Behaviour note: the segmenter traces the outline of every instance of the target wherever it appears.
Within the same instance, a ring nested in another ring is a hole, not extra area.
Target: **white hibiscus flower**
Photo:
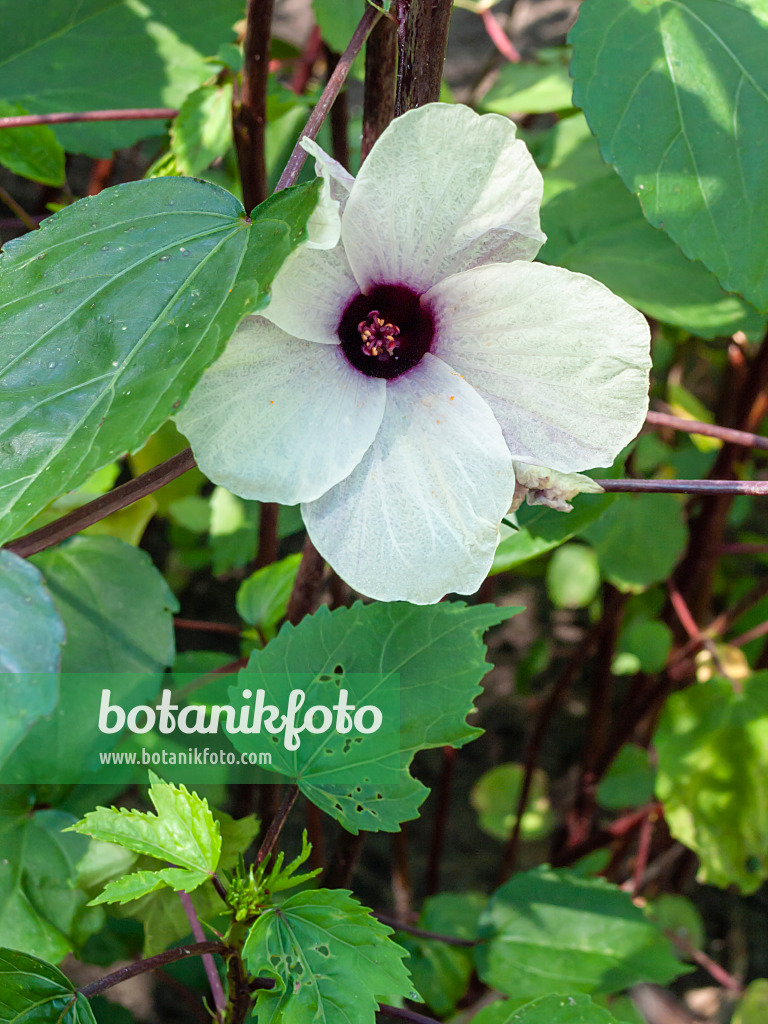
[[[556,475],[609,464],[639,430],[648,407],[649,331],[644,317],[590,277],[531,262],[545,239],[538,224],[543,180],[511,121],[496,115],[480,116],[463,106],[432,104],[398,117],[378,140],[355,180],[311,142],[307,144],[341,209],[341,242],[330,250],[305,246],[290,257],[277,277],[264,315],[244,320],[221,357],[204,375],[177,419],[205,475],[244,498],[300,505],[307,529],[316,548],[353,588],[375,599],[433,603],[449,592],[474,593],[490,570],[502,518],[515,500],[515,462],[525,488],[558,501]]]

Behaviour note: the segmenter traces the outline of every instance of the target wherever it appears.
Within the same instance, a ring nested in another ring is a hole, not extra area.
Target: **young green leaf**
[[[7,551],[0,550],[0,706],[4,709],[0,721],[0,767],[39,718],[52,712],[58,697],[58,671],[65,634],[64,627],[40,573],[33,565]]]
[[[364,673],[376,678],[362,703],[376,703],[376,687],[385,687],[399,673],[400,723],[399,770],[376,733],[366,737],[366,745],[356,745],[341,733],[303,735],[299,748],[293,752],[277,744],[271,745],[272,770],[295,779],[305,796],[355,834],[361,829],[397,831],[401,822],[415,817],[428,790],[410,775],[409,766],[417,750],[449,745],[461,747],[480,732],[465,722],[487,667],[482,634],[519,610],[485,605],[468,607],[459,601],[428,606],[393,603],[358,604],[331,612],[323,608],[294,627],[287,624],[264,650],[254,652],[231,692],[232,700],[242,703],[241,690],[268,688],[272,700],[285,705],[293,687],[306,685],[308,665],[316,667],[316,674],[307,688],[307,706],[325,702],[343,682],[345,675]],[[263,736],[238,733],[230,737],[240,751],[263,749]]]
[[[97,1024],[87,999],[78,996],[72,982],[52,964],[14,949],[0,949],[0,1024],[17,1024],[22,1021],[32,1024]]]
[[[690,259],[700,259],[714,272],[726,290],[739,292],[759,309],[768,309],[768,268],[764,256],[764,240],[768,225],[768,182],[761,139],[768,112],[768,65],[763,57],[768,46],[768,13],[760,0],[588,0],[568,38],[573,44],[574,103],[585,111],[606,160],[615,165],[628,188],[640,198],[646,216],[653,226],[664,228]]]
[[[696,852],[700,861],[699,880],[724,887],[735,884],[745,893],[754,892],[768,876],[768,828],[764,811],[768,797],[768,672],[758,672],[744,680],[738,691],[730,680],[716,677],[671,695],[667,702],[653,741],[658,759],[657,796],[664,802],[665,816],[673,836]]]
[[[103,841],[115,843],[135,852],[169,862],[206,877],[213,875],[218,865],[221,851],[221,833],[206,800],[189,791],[182,785],[178,787],[165,783],[150,771],[149,797],[156,810],[156,814],[121,808],[101,808],[89,813],[73,827],[75,831]]]
[[[347,1024],[351,1018],[359,1024],[374,1024],[378,1003],[398,997],[415,997],[403,959],[405,951],[391,939],[392,930],[379,922],[346,891],[321,889],[295,894],[276,907],[263,911],[249,932],[242,952],[248,972],[257,977],[271,976],[276,982],[274,989],[259,989],[256,1001],[256,1013],[261,1024],[312,1024],[319,1019],[329,1024]]]
[[[169,868],[158,871],[143,870],[132,873],[107,884],[100,895],[91,900],[89,905],[96,905],[106,903],[118,903],[123,904],[137,900],[161,888],[167,887],[176,891],[192,892],[211,877],[206,871],[195,871],[184,868],[175,869]]]
[[[517,999],[535,999],[553,992],[613,993],[640,982],[664,984],[687,970],[674,955],[668,941],[633,903],[630,896],[602,879],[581,878],[570,872],[545,867],[518,874],[494,893],[480,922],[476,960],[479,976],[485,983]]]
[[[281,193],[258,207],[251,222],[234,196],[209,183],[186,178],[158,178],[116,186],[71,205],[43,222],[41,228],[7,244],[0,260],[0,319],[4,340],[0,377],[5,396],[0,417],[0,541],[12,536],[52,499],[82,483],[93,472],[128,450],[135,450],[182,404],[205,369],[221,351],[240,319],[265,303],[272,277],[302,239],[319,194],[316,182]]]
[[[232,103],[233,87],[231,81],[220,85],[204,85],[190,94],[183,103],[171,129],[171,150],[181,175],[198,176],[217,158],[223,156],[232,144]]]
[[[45,125],[15,128],[6,128],[0,131],[0,163],[6,167],[13,173],[49,186],[61,186],[64,182],[65,155],[51,128]],[[28,110],[18,104],[11,104],[0,99],[0,117],[8,117],[28,114]]]
[[[249,624],[257,626],[268,636],[273,634],[275,626],[284,616],[301,559],[301,554],[294,554],[256,571],[243,582],[237,592],[236,604],[238,613],[243,620]]]
[[[19,3],[15,0],[0,0],[0,23],[5,27],[0,44],[0,97],[21,102],[34,113],[134,107],[178,107],[189,93],[211,76],[211,64],[204,59],[233,38],[233,25],[243,14],[242,0],[218,0],[212,6],[208,0],[163,0],[163,4],[141,4],[128,0],[84,0],[78,3]],[[56,126],[56,134],[68,151],[109,158],[113,150],[128,147],[144,138],[163,134],[165,122],[144,120]]]

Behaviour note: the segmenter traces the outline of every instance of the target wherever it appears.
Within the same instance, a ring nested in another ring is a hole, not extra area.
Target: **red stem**
[[[128,108],[126,109],[110,109],[75,112],[61,112],[45,114],[17,115],[0,118],[0,130],[7,128],[15,128],[27,126],[88,122],[139,120],[170,120],[178,114],[178,110],[173,108]]]

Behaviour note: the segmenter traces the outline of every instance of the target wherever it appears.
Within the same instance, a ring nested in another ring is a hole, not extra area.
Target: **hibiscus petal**
[[[650,332],[644,316],[588,276],[540,264],[513,263],[479,268],[448,278],[429,291],[424,299],[432,302],[438,325],[435,352],[470,382],[486,400],[496,416],[515,460],[568,473],[588,468],[611,465],[617,454],[638,433],[647,412]]]
[[[308,341],[339,345],[337,327],[344,311],[352,298],[359,294],[360,290],[351,272],[341,245],[329,251],[302,246],[288,257],[273,282],[269,304],[262,314],[291,336]]]
[[[428,288],[447,275],[486,263],[533,259],[545,238],[539,228],[539,210],[542,194],[542,178],[523,142],[515,140],[515,126],[509,119],[495,115],[478,115],[465,106],[430,104],[399,116],[380,137],[360,170],[342,217],[342,239],[353,271],[363,290],[373,282],[402,282],[417,290]]]
[[[188,437],[200,469],[214,482],[242,497],[291,504],[315,499],[352,472],[374,439],[384,412],[386,389],[384,380],[362,375],[349,365],[340,348],[323,346],[292,338],[261,317],[249,317],[241,324],[218,361],[207,370],[177,418],[179,429]]]
[[[315,170],[317,175],[325,178],[329,185],[331,198],[340,204],[343,209],[355,180],[353,176],[337,161],[327,154],[316,141],[305,137],[300,140],[300,144],[305,151],[315,158]]]
[[[407,600],[417,604],[436,603],[446,592],[474,593],[487,575],[497,546],[499,521],[509,508],[514,492],[514,476],[509,452],[491,410],[470,386],[439,359],[428,353],[416,367],[387,385],[386,410],[377,437],[355,471],[317,500],[301,506],[304,520],[313,543],[344,580],[361,593],[382,600]]]

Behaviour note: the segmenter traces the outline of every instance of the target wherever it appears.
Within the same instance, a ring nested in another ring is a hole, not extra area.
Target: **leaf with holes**
[[[54,3],[49,0],[0,0],[0,22],[4,29],[0,42],[0,97],[21,103],[33,113],[113,108],[176,107],[216,70],[205,58],[233,39],[235,21],[243,16],[243,0],[145,0],[83,0]],[[56,126],[56,135],[68,151],[109,158],[113,150],[128,147],[144,138],[164,134],[166,123],[155,119]]]
[[[646,216],[653,226],[663,228],[690,259],[700,259],[714,272],[726,290],[739,292],[759,309],[768,309],[768,261],[764,244],[768,226],[768,164],[765,158],[764,126],[768,117],[768,12],[762,0],[586,0],[569,38],[573,46],[574,103],[585,111],[590,126],[599,139],[604,158],[616,167],[628,188],[640,198]]]
[[[480,922],[476,961],[480,980],[514,998],[532,1000],[553,992],[614,993],[641,982],[664,984],[688,970],[676,959],[667,940],[633,903],[630,895],[602,879],[582,878],[570,872],[545,867],[518,874],[494,893]]]
[[[78,995],[72,981],[50,963],[14,949],[0,949],[0,1024],[12,1024],[23,1020],[29,1024],[97,1024],[87,998]]]
[[[302,240],[319,194],[316,182],[281,193],[257,208],[250,223],[237,199],[215,185],[187,178],[159,178],[120,185],[75,203],[42,223],[41,229],[7,244],[0,259],[0,393],[4,394],[0,419],[0,541],[12,536],[48,503],[127,450],[135,451],[185,400],[204,370],[218,355],[241,318],[264,304],[272,279],[284,260]]]
[[[39,718],[52,712],[58,699],[58,673],[65,634],[64,627],[40,573],[33,565],[7,551],[0,550],[0,705],[3,709],[0,725],[0,766]]]
[[[392,930],[378,921],[345,890],[321,889],[295,894],[276,907],[266,909],[250,929],[242,952],[248,970],[253,976],[274,978],[275,988],[258,990],[255,1010],[260,1024],[310,1024],[320,1019],[326,1024],[348,1024],[351,1018],[360,1024],[374,1024],[378,1003],[401,997],[417,998],[403,962],[406,952],[391,939]]]
[[[459,748],[481,732],[465,722],[487,668],[482,634],[520,610],[484,605],[468,607],[462,602],[444,602],[430,607],[401,603],[358,604],[330,612],[324,607],[295,627],[286,624],[264,650],[254,652],[230,693],[232,704],[246,704],[242,691],[264,689],[275,704],[285,707],[294,686],[306,685],[306,705],[332,703],[345,680],[361,679],[356,704],[376,704],[378,697],[399,692],[399,736],[394,760],[386,744],[376,745],[377,733],[363,737],[334,733],[303,735],[297,751],[286,750],[281,742],[271,745],[272,769],[295,779],[306,797],[356,835],[359,830],[398,831],[401,822],[415,818],[428,790],[410,775],[409,766],[417,750],[451,745]],[[264,738],[256,734],[235,733],[231,740],[242,752],[264,750]],[[315,669],[316,675],[308,675],[308,665]]]

